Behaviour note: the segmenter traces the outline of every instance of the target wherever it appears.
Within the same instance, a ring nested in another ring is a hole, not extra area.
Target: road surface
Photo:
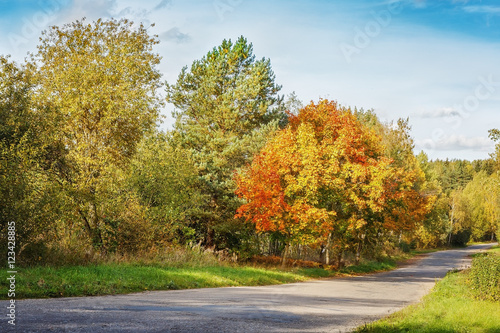
[[[421,299],[434,285],[437,280],[445,276],[448,271],[455,268],[464,268],[471,264],[468,255],[486,249],[492,245],[475,245],[467,248],[433,253],[411,265],[393,271],[351,278],[340,278],[282,285],[259,287],[238,287],[169,291],[157,291],[115,296],[17,300],[16,305],[16,332],[204,332],[347,332],[359,326],[387,315]],[[0,324],[0,331],[10,331],[10,326],[5,318]],[[6,312],[7,301],[1,301],[0,306]]]

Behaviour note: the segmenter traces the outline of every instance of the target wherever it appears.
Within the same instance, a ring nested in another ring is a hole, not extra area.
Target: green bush
[[[467,229],[463,229],[452,234],[451,241],[451,245],[459,247],[465,247],[469,241],[471,237],[471,231]]]
[[[472,264],[469,276],[469,282],[476,297],[482,299],[487,300],[500,301],[500,256],[492,255],[482,255],[474,258]]]
[[[418,247],[417,246],[416,240],[412,240],[410,243],[403,241],[400,242],[398,246],[404,253],[408,253],[412,251],[410,250],[414,250]]]

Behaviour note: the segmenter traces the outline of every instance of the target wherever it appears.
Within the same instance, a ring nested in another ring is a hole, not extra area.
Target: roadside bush
[[[469,241],[471,237],[471,231],[467,229],[464,229],[452,234],[451,241],[451,245],[459,247],[465,247]]]
[[[416,240],[412,240],[410,243],[403,241],[400,242],[398,246],[404,253],[408,253],[412,251],[410,250],[414,250],[418,247],[417,246]]]
[[[500,256],[492,255],[482,255],[473,259],[472,265],[469,276],[469,282],[476,297],[482,299],[487,300],[500,301]]]

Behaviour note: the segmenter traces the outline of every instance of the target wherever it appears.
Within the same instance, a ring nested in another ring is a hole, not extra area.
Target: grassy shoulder
[[[386,318],[359,328],[356,332],[422,332],[440,332],[445,333],[450,332],[500,332],[500,302],[480,300],[475,297],[467,280],[469,271],[450,273],[436,285],[432,292],[419,303],[408,307]],[[500,254],[500,249],[498,246],[489,251],[496,254]]]
[[[500,256],[500,245],[497,245],[488,250],[489,253],[492,253]]]
[[[245,265],[211,263],[206,265],[197,265],[185,267],[155,262],[143,263],[105,263],[96,265],[52,267],[43,266],[24,268],[19,268],[16,277],[16,299],[80,296],[107,295],[156,290],[169,290],[216,287],[245,286],[256,286],[297,282],[313,279],[364,274],[380,271],[390,270],[396,268],[401,259],[410,258],[409,254],[404,256],[389,258],[379,262],[365,262],[359,265],[351,266],[338,270],[331,270],[320,268],[296,268],[264,267]],[[8,289],[6,277],[1,276],[1,287]],[[0,299],[6,299],[7,293],[1,293]]]

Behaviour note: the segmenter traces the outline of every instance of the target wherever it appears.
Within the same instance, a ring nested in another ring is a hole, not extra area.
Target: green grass
[[[356,332],[415,332],[420,333],[482,332],[487,333],[500,332],[500,302],[476,300],[467,282],[468,271],[451,273],[438,283],[430,294],[425,297],[421,303],[406,308],[386,318],[359,328]],[[492,252],[498,253],[498,246]]]
[[[54,268],[46,267],[23,268],[18,270],[16,285],[16,298],[36,298],[117,294],[153,290],[189,289],[193,288],[272,284],[293,282],[306,280],[306,276],[294,273],[267,270],[249,267],[227,267],[223,266],[183,268],[167,267],[141,266],[130,264],[103,264],[94,266],[74,266]]]
[[[488,252],[493,253],[497,255],[500,255],[500,245],[497,245],[488,250]]]
[[[338,271],[332,271],[319,268],[292,268],[288,269],[266,268],[238,265],[216,265],[181,267],[173,267],[158,263],[113,263],[84,266],[47,267],[43,266],[24,268],[18,268],[16,276],[16,299],[80,296],[119,294],[152,290],[165,290],[236,286],[255,286],[298,282],[312,279],[359,274],[392,269],[396,267],[396,263],[393,259],[382,262],[369,262],[356,266],[351,266]],[[5,270],[0,276],[0,285],[4,290],[8,289]],[[0,299],[6,299],[8,292],[1,292]]]
[[[500,256],[500,245],[495,245],[487,250],[486,252],[493,254],[498,255]],[[472,254],[471,257],[476,257],[481,256],[485,253],[483,252],[477,252],[479,253]],[[481,243],[479,244],[483,244],[485,243]]]

